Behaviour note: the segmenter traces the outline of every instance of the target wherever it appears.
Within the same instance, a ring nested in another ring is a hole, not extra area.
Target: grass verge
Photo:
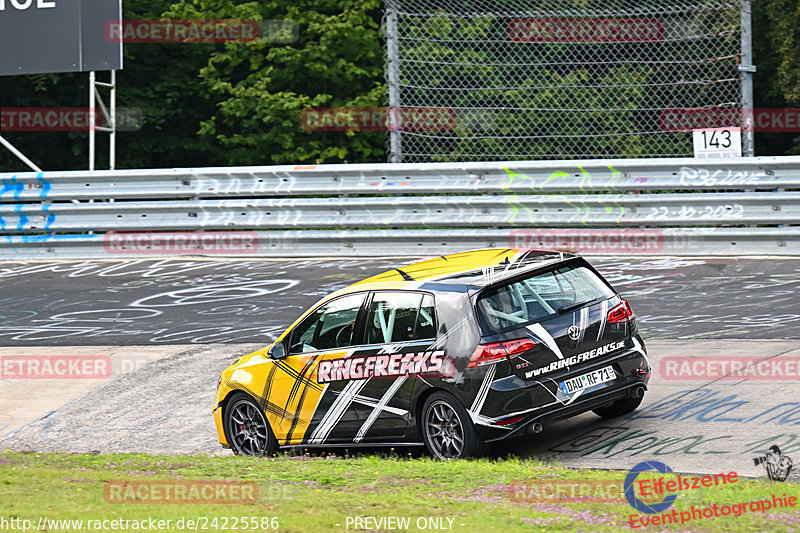
[[[344,457],[331,456],[281,456],[259,459],[225,456],[159,456],[135,454],[94,454],[19,453],[8,451],[0,454],[0,531],[72,531],[280,531],[284,532],[441,530],[458,532],[557,531],[617,531],[630,528],[630,515],[637,513],[619,492],[627,471],[576,470],[530,460],[517,459],[458,461],[443,463],[428,459],[392,455]],[[739,478],[735,483],[681,491],[669,512],[750,502],[784,495],[800,499],[800,485]],[[747,511],[742,514],[690,520],[684,524],[649,526],[645,531],[792,531],[800,528],[800,507]],[[188,482],[215,480],[257,484],[255,501],[212,503],[202,494],[197,503],[167,501],[169,488]],[[57,523],[64,520],[83,520],[79,523]],[[638,513],[649,519],[655,515]]]

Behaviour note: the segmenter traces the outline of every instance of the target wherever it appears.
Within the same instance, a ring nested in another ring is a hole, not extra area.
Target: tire
[[[249,395],[241,392],[236,392],[228,400],[225,407],[223,422],[228,443],[234,454],[260,457],[274,453],[277,448],[277,441],[261,408]]]
[[[619,400],[609,405],[592,410],[594,413],[603,418],[615,418],[631,412],[638,408],[644,398],[624,398],[626,399]]]
[[[483,448],[483,443],[476,431],[473,422],[464,408],[452,395],[444,392],[435,392],[428,397],[423,406],[420,424],[424,442],[428,451],[433,457],[444,460],[469,458],[480,456]]]

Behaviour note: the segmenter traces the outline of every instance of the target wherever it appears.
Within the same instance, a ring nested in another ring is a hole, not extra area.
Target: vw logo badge
[[[572,325],[568,330],[568,335],[571,340],[576,341],[577,341],[580,335],[580,329],[578,326]]]

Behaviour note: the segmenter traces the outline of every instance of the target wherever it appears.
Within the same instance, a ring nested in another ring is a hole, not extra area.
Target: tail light
[[[520,416],[516,416],[503,420],[497,421],[496,424],[497,425],[503,426],[513,424],[518,422],[525,418],[525,415],[518,415]]]
[[[650,376],[650,370],[648,366],[648,368],[644,368],[644,366],[645,362],[643,361],[641,362],[640,363],[640,367],[633,370],[633,375],[637,377],[642,377],[649,378]]]
[[[634,317],[633,311],[627,301],[623,299],[620,303],[608,312],[607,319],[608,323],[620,323],[628,321]]]
[[[527,338],[494,343],[478,345],[473,353],[467,366],[468,368],[481,366],[498,362],[504,358],[530,350],[535,346],[535,342]]]

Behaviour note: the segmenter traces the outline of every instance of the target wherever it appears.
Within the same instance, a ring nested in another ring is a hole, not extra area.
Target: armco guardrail
[[[505,246],[568,249],[590,254],[800,255],[800,157],[765,157],[744,159],[673,159],[471,163],[290,166],[0,174],[0,257],[7,259],[73,257],[182,255],[279,256],[346,255],[427,255],[468,248]]]

